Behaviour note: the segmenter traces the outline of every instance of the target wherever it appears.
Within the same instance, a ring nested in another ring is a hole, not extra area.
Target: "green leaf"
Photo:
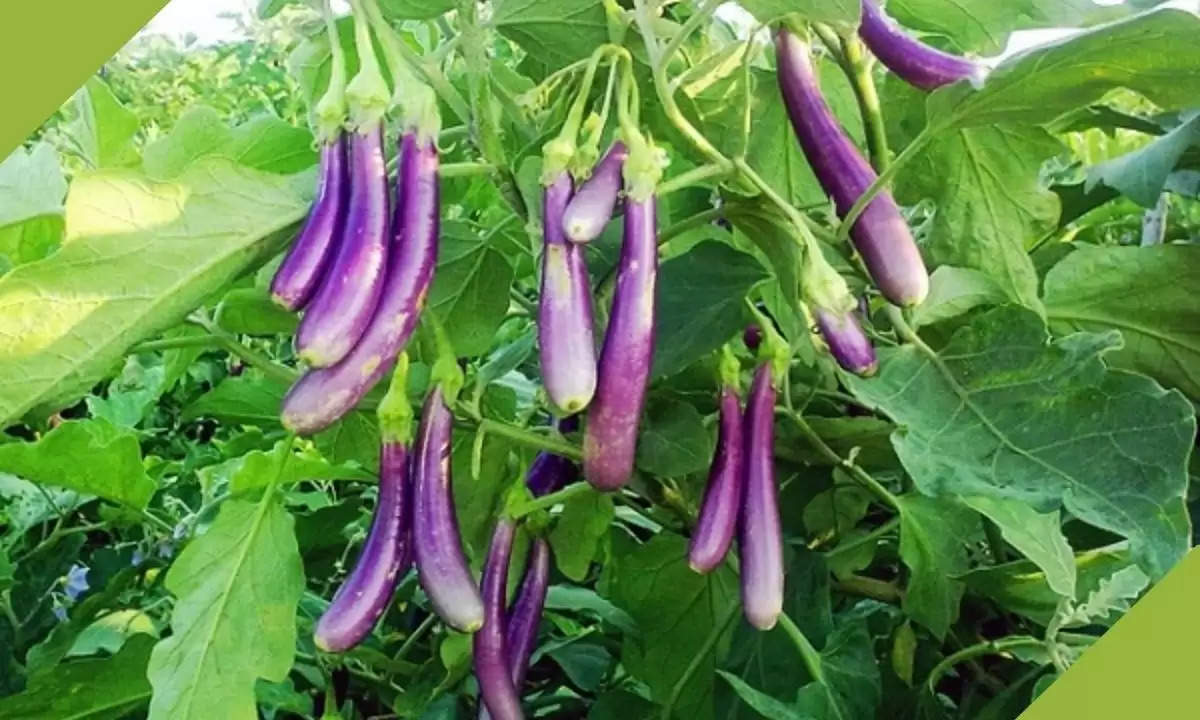
[[[0,445],[0,472],[9,472],[41,485],[57,486],[100,497],[137,509],[145,507],[157,487],[144,471],[138,438],[134,433],[121,429],[102,419],[65,422],[33,443],[15,443]],[[87,458],[87,462],[80,462],[80,458]]]
[[[28,481],[7,473],[0,472],[0,498],[3,502],[3,516],[11,534],[22,534],[42,522],[74,509],[92,497],[74,491],[40,487]]]
[[[139,156],[134,140],[139,126],[137,115],[118,101],[105,81],[98,77],[92,77],[75,95],[73,105],[75,117],[64,129],[74,148],[91,168],[127,167],[138,164]]]
[[[937,212],[929,228],[927,250],[936,263],[977,270],[987,274],[1014,301],[1038,310],[1038,277],[1025,248],[1057,227],[1061,208],[1058,196],[1043,186],[1038,176],[1044,161],[1062,151],[1061,143],[1040,128],[996,126],[971,128],[943,134],[903,170],[897,182],[898,198],[910,204],[928,197],[937,205]]]
[[[61,251],[42,262],[19,267],[0,279],[0,428],[9,424],[37,406],[56,408],[73,401],[108,373],[129,347],[178,322],[207,296],[277,249],[281,233],[303,217],[307,209],[306,185],[312,185],[309,177],[279,178],[240,168],[225,160],[211,159],[197,164],[173,183],[155,183],[129,171],[101,171],[76,177],[67,201],[68,236]]]
[[[379,435],[377,419],[373,412],[356,411],[348,414],[336,424],[315,436],[314,442],[324,457],[334,464],[343,464],[356,461],[361,467],[374,468],[379,466]]]
[[[854,528],[866,515],[872,496],[858,484],[839,484],[818,494],[805,506],[803,514],[804,528],[812,535],[819,535],[830,532],[840,536]]]
[[[614,517],[613,501],[609,495],[595,492],[590,492],[571,497],[565,502],[563,510],[549,538],[556,564],[564,576],[576,582],[584,582],[601,540],[606,536]]]
[[[219,304],[216,316],[216,323],[230,333],[263,336],[293,333],[298,325],[298,316],[280,307],[270,300],[264,288],[241,288],[229,291]]]
[[[147,145],[144,152],[143,165],[147,175],[154,180],[171,180],[183,173],[194,161],[209,155],[219,154],[233,143],[233,134],[216,110],[207,106],[198,105],[190,108],[180,117],[168,135],[162,137]]]
[[[590,588],[568,585],[554,585],[549,588],[545,604],[546,609],[573,612],[587,611],[603,621],[607,622],[627,634],[637,634],[638,628],[632,617]]]
[[[474,356],[483,354],[490,348],[495,335],[510,305],[509,293],[514,275],[512,267],[504,256],[475,233],[458,223],[446,223],[443,227],[436,275],[428,297],[429,306],[443,323],[458,356]]]
[[[493,434],[485,437],[481,453],[480,476],[472,477],[472,458],[476,433],[455,433],[452,444],[451,469],[456,512],[464,547],[472,559],[482,560],[487,552],[495,519],[502,508],[504,491],[516,476],[510,472],[508,462],[511,448],[507,441]]]
[[[977,516],[955,502],[918,495],[906,495],[899,498],[901,515],[900,538],[900,556],[912,573],[904,600],[904,610],[912,619],[928,628],[936,637],[942,638],[957,618],[964,585],[954,577],[968,570],[966,540],[979,531]]]
[[[789,2],[785,0],[746,0],[740,4],[755,17],[760,23],[767,24],[793,13],[811,22],[825,23],[851,29],[858,25],[861,15],[861,0],[805,0]]]
[[[203,417],[210,417],[224,423],[237,424],[258,424],[267,425],[278,424],[280,404],[288,386],[272,378],[244,374],[236,377],[228,377],[213,389],[185,408],[181,416],[181,420],[188,421]]]
[[[1038,566],[1044,572],[1048,585],[1057,593],[1068,598],[1074,598],[1076,583],[1074,557],[1071,547],[1062,532],[1060,512],[1039,513],[1029,506],[1019,501],[989,497],[970,496],[961,498],[964,503],[1000,526],[1004,538]]]
[[[1097,589],[1090,593],[1085,601],[1071,611],[1066,626],[1084,626],[1096,621],[1119,617],[1127,612],[1133,603],[1151,581],[1137,566],[1132,565],[1121,569],[1099,583]]]
[[[1189,545],[1190,529],[1184,501],[1187,484],[1186,462],[1195,436],[1195,419],[1189,402],[1178,392],[1167,392],[1147,377],[1106,369],[1100,355],[1120,345],[1117,334],[1076,334],[1050,343],[1043,323],[1033,312],[1006,306],[985,314],[957,333],[935,359],[913,345],[881,351],[881,371],[877,379],[847,379],[857,396],[884,411],[903,428],[892,437],[899,457],[921,491],[933,495],[979,495],[1022,501],[1042,513],[1063,507],[1082,521],[1130,538],[1137,561],[1155,578],[1174,566]]]
[[[527,52],[533,61],[550,68],[557,68],[588,56],[596,46],[609,41],[607,20],[602,4],[597,0],[499,0],[495,7],[492,22],[499,32]]]
[[[1184,279],[1200,277],[1200,248],[1193,245],[1165,245],[1153,247],[1080,247],[1052,268],[1045,280],[1044,300],[1051,328],[1056,332],[1119,330],[1125,345],[1106,355],[1108,364],[1147,374],[1169,387],[1177,387],[1194,399],[1200,399],[1200,299],[1194,285]]]
[[[703,418],[693,404],[677,401],[653,403],[644,418],[637,446],[637,466],[643,471],[658,476],[678,478],[707,469],[713,457],[714,445],[712,434],[706,429]]]
[[[1200,144],[1200,114],[1196,114],[1171,132],[1138,150],[1089,169],[1086,189],[1089,193],[1096,185],[1101,183],[1120,192],[1144,207],[1152,208],[1157,204],[1169,177],[1187,150],[1194,145]]]
[[[896,631],[893,642],[891,654],[891,666],[897,677],[910,687],[914,685],[914,665],[916,652],[918,648],[918,640],[911,623],[906,621]]]
[[[723,243],[709,241],[702,243],[683,255],[663,264],[658,275],[657,300],[657,329],[652,377],[672,376],[719,347],[744,328],[745,322],[745,297],[756,285],[768,277],[767,271],[753,256],[736,250]]]
[[[1163,9],[1088,31],[1063,41],[1014,56],[991,72],[982,90],[977,91],[963,83],[936,91],[928,101],[929,122],[936,127],[972,127],[1004,123],[1037,124],[1047,122],[1065,112],[1096,102],[1111,90],[1123,87],[1141,94],[1164,110],[1191,107],[1200,93],[1200,48],[1193,40],[1200,31],[1200,17],[1183,10]]]
[[[30,149],[17,148],[0,165],[0,227],[20,223],[42,216],[63,216],[63,199],[67,192],[67,184],[60,166],[58,155],[50,144],[41,141]]]
[[[812,715],[805,713],[755,689],[736,676],[725,671],[717,670],[718,674],[728,682],[740,698],[748,705],[762,716],[774,720],[814,720]]]
[[[146,669],[154,638],[140,634],[130,639],[119,653],[109,658],[84,660],[60,665],[48,672],[33,676],[24,692],[0,700],[0,716],[25,720],[118,720],[138,710],[150,699],[151,688],[146,679]]]
[[[836,626],[820,656],[822,678],[800,689],[796,704],[797,709],[815,719],[828,718],[841,718],[847,720],[872,720],[878,711],[881,698],[880,677],[877,663],[874,656],[872,639],[865,620],[844,620]]]
[[[455,4],[453,0],[379,0],[379,6],[384,15],[389,18],[408,20],[422,20],[435,18],[454,8]]]
[[[219,470],[214,467],[214,474],[228,477],[230,492],[237,494],[268,485],[277,476],[281,486],[308,480],[346,480],[375,481],[375,475],[357,467],[331,464],[322,458],[303,453],[291,453],[281,471],[280,464],[284,450],[291,445],[285,440],[279,442],[271,452],[253,451],[223,464]]]
[[[272,493],[257,503],[232,500],[224,503],[216,520],[206,533],[186,546],[166,576],[166,586],[177,598],[171,621],[172,635],[156,645],[147,672],[155,691],[149,713],[150,720],[206,720],[216,717],[251,720],[257,717],[254,690],[258,678],[276,682],[284,681],[292,665],[296,640],[296,609],[305,581],[293,529],[293,520]]]
[[[604,647],[596,644],[575,641],[549,651],[546,653],[556,661],[575,686],[587,691],[593,691],[598,688],[612,663],[612,657]]]
[[[978,307],[1004,304],[1008,298],[1007,294],[991,276],[977,270],[944,265],[933,271],[930,280],[930,292],[925,301],[914,310],[913,324],[919,327],[955,318]]]
[[[710,633],[720,632],[728,613],[736,606],[738,593],[737,582],[732,572],[724,567],[707,576],[697,574],[688,567],[686,560],[686,541],[681,537],[663,531],[644,545],[629,547],[628,541],[622,543],[608,569],[610,573],[608,592],[613,602],[633,616],[642,633],[637,637],[625,636],[621,661],[630,673],[649,687],[652,698],[661,703],[667,700],[686,669],[704,649]],[[686,683],[674,708],[675,716],[703,720],[711,720],[714,673],[722,642],[718,642],[699,659],[698,669]]]
[[[308,129],[296,127],[271,114],[260,114],[233,129],[230,143],[225,150],[226,154],[243,166],[268,172],[287,175],[305,170],[317,164],[318,154],[314,147],[313,135]]]

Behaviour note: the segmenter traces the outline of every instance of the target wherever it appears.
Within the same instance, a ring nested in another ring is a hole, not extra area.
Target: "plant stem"
[[[1011,637],[998,640],[985,642],[965,648],[945,658],[932,669],[927,680],[927,687],[931,693],[935,693],[937,683],[943,675],[955,665],[980,656],[1002,654],[1014,649],[1025,648],[1044,648],[1045,642],[1032,637]]]
[[[393,658],[393,662],[399,662],[403,660],[415,645],[417,641],[431,629],[437,621],[438,616],[431,612],[405,640]]]
[[[891,181],[934,137],[938,129],[933,126],[927,126],[918,135],[890,164],[867,189],[858,199],[844,218],[837,231],[837,238],[839,242],[843,242],[848,238],[851,229],[870,203]]]
[[[826,684],[821,664],[820,654],[794,622],[786,613],[781,613],[779,617],[779,624],[789,636],[799,652],[806,669],[814,680],[822,685]]]
[[[894,584],[865,576],[852,575],[834,582],[833,588],[838,591],[880,601],[885,603],[897,605],[901,603],[903,596],[902,590]]]
[[[656,193],[660,198],[672,193],[714,178],[724,178],[730,174],[730,169],[728,165],[713,163],[699,166],[681,174],[662,183],[658,186]]]
[[[467,177],[479,175],[492,175],[499,171],[495,165],[489,163],[471,162],[461,162],[444,164],[440,166],[438,173],[440,178],[450,178]]]
[[[203,313],[195,313],[188,319],[208,331],[219,347],[238,357],[247,364],[256,368],[271,378],[290,385],[297,379],[299,373],[275,362],[266,356],[248,347],[239,341],[235,336],[221,328]]]
[[[706,0],[684,24],[678,33],[672,38],[656,62],[665,66],[686,40],[702,23],[708,19],[725,0]]]
[[[788,415],[796,423],[801,432],[815,449],[830,462],[840,467],[849,474],[886,505],[895,510],[899,511],[900,505],[898,498],[868,473],[855,463],[842,457],[829,446],[807,422],[800,413],[788,407]]]
[[[660,246],[690,230],[703,226],[723,217],[725,212],[719,208],[707,209],[675,223],[660,232],[657,239]]]
[[[869,543],[873,543],[883,536],[888,534],[897,528],[900,521],[900,517],[893,517],[866,535],[844,544],[840,545],[825,553],[826,561],[842,554],[849,552]]]
[[[691,659],[683,674],[673,686],[671,693],[663,708],[662,715],[662,720],[671,720],[673,710],[688,683],[706,657],[711,653],[722,636],[736,618],[740,610],[740,603],[732,603],[725,616],[720,622],[716,623],[706,639],[704,644]]]
[[[870,59],[864,51],[863,43],[854,35],[848,35],[842,39],[844,68],[851,82],[860,107],[869,153],[876,171],[881,173],[887,170],[890,164],[890,157],[886,129],[877,88],[872,75]]]
[[[589,483],[584,481],[571,484],[557,491],[520,504],[509,515],[514,521],[540,510],[548,509],[558,504],[563,503],[576,496],[591,492],[596,492]]]
[[[582,460],[582,452],[579,447],[564,440],[557,439],[534,432],[527,429],[505,424],[489,419],[483,419],[478,424],[478,432],[486,434],[495,434],[527,447],[553,453],[572,460],[578,461]]]

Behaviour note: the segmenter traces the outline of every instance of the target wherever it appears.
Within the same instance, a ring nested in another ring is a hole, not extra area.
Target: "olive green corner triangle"
[[[56,111],[101,65],[111,57],[166,4],[168,0],[43,0],[29,2],[11,0],[0,4],[0,111],[0,161],[5,158]]]
[[[1196,611],[1200,603],[1200,549],[1195,549],[1144,597],[1094,645],[1021,716],[1018,720],[1127,720],[1131,718],[1152,718],[1159,720],[1196,717],[1195,657],[1200,641],[1200,615]]]

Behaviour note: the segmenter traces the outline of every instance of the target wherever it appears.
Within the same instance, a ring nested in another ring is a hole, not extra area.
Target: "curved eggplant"
[[[596,394],[589,409],[583,444],[584,474],[588,481],[600,491],[614,491],[628,482],[633,470],[639,423],[652,364],[656,325],[656,283],[658,263],[655,196],[651,194],[645,199],[627,198],[622,249],[617,271],[615,294],[600,360]]]
[[[839,214],[844,216],[878,176],[840,125],[822,96],[807,44],[786,30],[780,30],[776,36],[778,79],[794,131],[805,154],[823,188],[833,198]],[[904,307],[920,304],[928,294],[929,278],[922,257],[899,207],[889,192],[883,191],[875,197],[852,227],[851,238],[875,284],[891,302]]]
[[[859,30],[859,35],[867,46],[880,61],[900,78],[912,85],[925,90],[933,90],[966,78],[978,82],[984,74],[984,68],[971,60],[936,49],[909,35],[887,16],[874,0],[862,0],[862,20]]]
[[[303,435],[311,435],[331,425],[352,409],[391,368],[416,327],[435,269],[438,248],[439,214],[438,154],[435,144],[409,133],[402,140],[392,243],[384,289],[374,315],[361,340],[343,360],[334,366],[310,371],[291,388],[283,401],[282,420],[285,427]]]
[[[624,143],[617,139],[590,176],[580,187],[566,207],[561,223],[564,235],[573,243],[588,243],[600,235],[612,217],[622,185],[622,171],[628,152]]]
[[[271,285],[271,296],[274,302],[285,309],[296,311],[305,307],[314,295],[332,256],[336,254],[342,231],[347,200],[347,188],[346,143],[344,134],[339,134],[321,147],[318,192],[305,224],[274,276]]]
[[[549,543],[540,537],[533,540],[528,556],[523,580],[508,616],[507,624],[506,643],[513,684],[519,690],[524,682],[532,653],[536,644],[539,626],[548,590],[551,552]]]
[[[740,509],[744,476],[742,415],[738,394],[734,388],[727,385],[721,389],[719,407],[719,428],[716,452],[711,465],[697,525],[690,541],[688,557],[690,567],[698,573],[709,573],[723,562],[732,543]]]
[[[484,621],[484,606],[477,587],[469,569],[463,549],[453,501],[450,462],[452,426],[453,418],[439,385],[433,389],[425,401],[418,437],[418,454],[414,460],[413,521],[413,549],[420,582],[437,614],[450,626],[462,632],[473,632],[481,627]]]
[[[408,453],[404,442],[385,441],[382,445],[378,499],[371,527],[354,568],[338,590],[331,604],[318,620],[314,632],[314,643],[325,652],[341,652],[356,646],[369,634],[389,604],[400,576],[407,566],[409,538],[407,533],[408,517],[407,513]]]
[[[482,700],[490,717],[500,720],[521,720],[524,716],[520,704],[520,699],[513,681],[506,644],[506,596],[508,572],[515,531],[513,521],[501,517],[496,523],[484,568],[482,581],[484,609],[484,623],[473,639],[474,666]]]
[[[585,262],[585,249],[565,240],[561,229],[563,210],[570,197],[572,182],[569,173],[563,172],[544,192],[544,242],[538,328],[540,354],[544,383],[551,402],[565,414],[573,414],[585,409],[594,394],[596,382],[596,364],[590,280]]]
[[[312,367],[321,368],[333,365],[347,355],[363,335],[375,310],[383,285],[387,258],[388,192],[383,146],[383,127],[381,123],[352,135],[350,154],[350,188],[343,232],[338,252],[303,317],[294,339],[298,357]]]
[[[834,358],[842,368],[849,372],[865,377],[873,376],[879,370],[876,353],[853,311],[844,313],[837,313],[817,307],[814,313],[821,334]]]
[[[768,630],[774,627],[782,610],[784,585],[783,547],[774,470],[774,411],[776,396],[771,362],[763,362],[757,370],[746,408],[745,423],[745,473],[743,498],[739,520],[739,549],[743,611],[747,620],[757,629]]]

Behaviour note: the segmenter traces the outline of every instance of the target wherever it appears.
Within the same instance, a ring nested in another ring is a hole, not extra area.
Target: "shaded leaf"
[[[510,305],[509,293],[514,275],[513,270],[505,256],[463,225],[446,223],[443,227],[435,278],[429,292],[428,305],[444,324],[455,352],[460,356],[474,356],[483,354],[490,348],[494,337]]]
[[[1045,574],[1047,584],[1057,593],[1068,598],[1074,597],[1076,580],[1075,575],[1074,554],[1061,528],[1060,512],[1039,513],[1021,502],[993,497],[968,496],[961,498],[963,502],[998,525],[1004,538],[1038,566]]]
[[[110,658],[85,660],[62,664],[45,673],[35,675],[24,692],[0,700],[0,716],[25,720],[117,720],[144,706],[150,700],[151,688],[145,674],[154,640],[151,636],[139,635],[129,640],[121,651]]]
[[[901,515],[900,538],[900,557],[912,572],[904,599],[904,611],[914,620],[922,624],[939,638],[944,637],[950,626],[957,619],[964,586],[956,577],[968,569],[965,542],[979,530],[977,517],[957,503],[918,495],[906,495],[899,498]]]
[[[582,582],[588,574],[592,561],[596,556],[599,543],[607,534],[614,517],[613,501],[609,495],[593,492],[573,496],[567,500],[554,528],[549,537],[555,561],[560,571],[568,578],[576,582]]]
[[[703,418],[693,404],[677,401],[654,403],[647,411],[637,445],[637,465],[639,469],[654,475],[668,477],[681,477],[707,469],[713,457],[714,441],[711,432],[705,427]]]

